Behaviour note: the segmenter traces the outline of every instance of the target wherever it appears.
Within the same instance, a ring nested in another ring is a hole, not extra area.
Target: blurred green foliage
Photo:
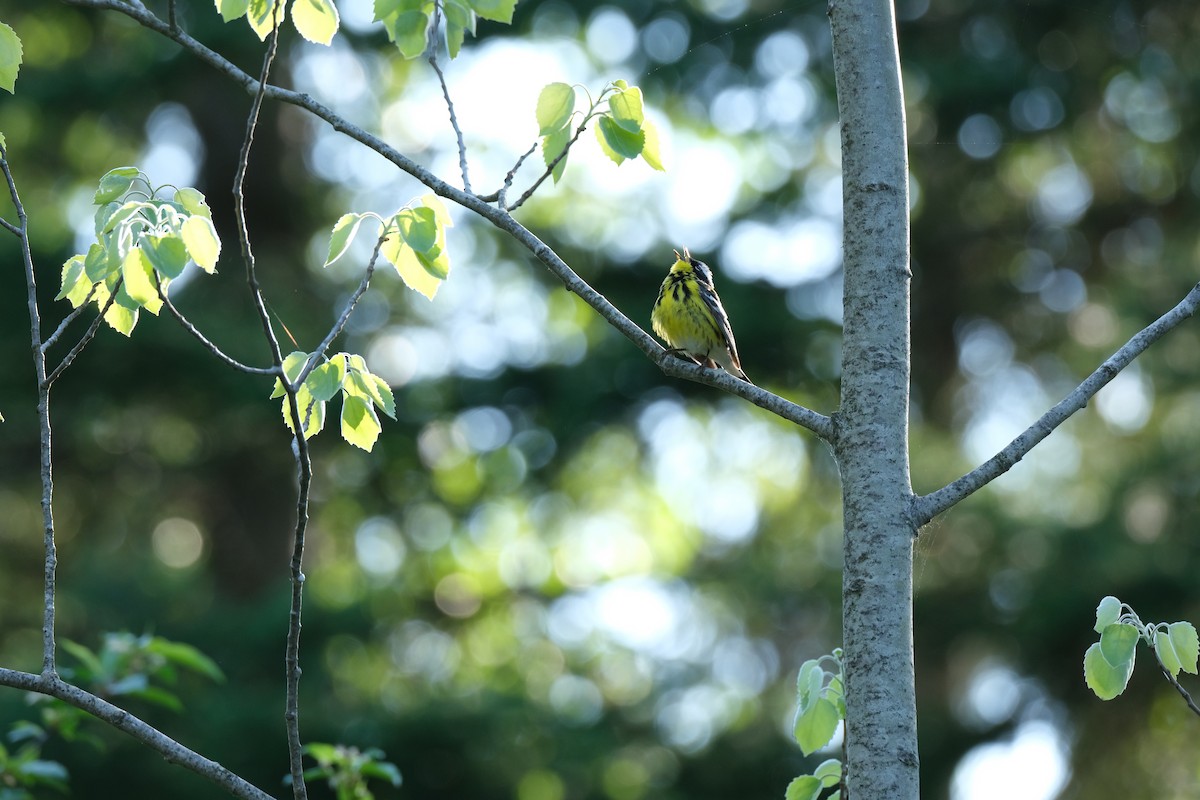
[[[802,757],[790,739],[797,668],[839,643],[839,495],[832,457],[809,436],[707,388],[670,382],[522,251],[458,211],[446,241],[455,270],[432,304],[380,275],[344,337],[394,389],[397,411],[369,455],[324,436],[313,441],[316,475],[302,653],[302,729],[308,739],[384,750],[405,778],[376,797],[524,800],[773,797],[829,754]],[[1191,2],[904,0],[898,4],[913,180],[913,477],[918,492],[935,489],[993,452],[1194,284],[1198,240],[1200,14]],[[538,134],[534,101],[548,80],[595,85],[623,77],[638,85],[663,141],[664,176],[636,163],[615,167],[584,139],[559,184],[544,186],[520,217],[602,293],[643,325],[673,247],[687,246],[714,266],[749,374],[786,397],[830,413],[837,405],[840,204],[836,112],[824,3],[745,0],[601,4],[524,0],[510,28],[483,22],[447,71],[480,191],[491,191]],[[1193,720],[1169,686],[1147,669],[1115,704],[1096,701],[1080,676],[1097,598],[1114,593],[1152,618],[1200,619],[1194,503],[1200,487],[1197,332],[1185,325],[999,482],[933,523],[917,542],[917,672],[924,795],[949,798],[954,770],[975,747],[1046,729],[1070,765],[1064,797],[1189,796],[1196,791]],[[288,441],[266,379],[247,378],[214,361],[169,318],[143,319],[132,342],[105,330],[54,390],[62,636],[87,643],[106,630],[147,630],[207,653],[229,680],[181,689],[185,715],[145,711],[151,723],[272,792],[283,793],[283,645],[294,478]],[[31,224],[46,319],[56,323],[59,268],[91,230],[91,194],[100,175],[124,163],[206,193],[221,240],[236,242],[229,192],[249,97],[174,46],[116,14],[0,0],[0,17],[21,35],[26,54],[15,97],[0,97],[0,121]],[[367,262],[358,248],[324,270],[330,227],[346,211],[388,213],[424,190],[326,127],[268,102],[247,181],[248,218],[268,302],[304,348],[322,335]],[[310,92],[454,181],[454,141],[427,64],[397,58],[364,2],[345,2],[332,49],[285,37],[277,82]],[[7,235],[0,242],[7,283],[0,295],[0,549],[0,663],[30,669],[40,663],[40,547],[34,400],[18,253]],[[215,788],[109,731],[107,752],[49,741],[42,756],[64,764],[89,797],[217,797]],[[172,298],[236,359],[267,361],[234,248],[225,248],[217,279],[174,283]],[[186,30],[247,70],[257,70],[262,46],[244,24],[225,25],[206,3],[176,4]],[[28,717],[21,695],[0,692],[0,723]]]

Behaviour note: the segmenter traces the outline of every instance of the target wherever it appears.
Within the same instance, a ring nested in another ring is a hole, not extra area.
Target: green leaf
[[[144,210],[151,210],[155,207],[147,202],[130,200],[121,205],[109,204],[102,208],[112,208],[98,233],[102,235],[112,232]]]
[[[819,779],[824,787],[831,787],[840,784],[842,773],[842,766],[841,761],[835,758],[831,758],[821,763],[813,772],[813,776]]]
[[[7,24],[0,22],[0,87],[11,93],[15,93],[15,83],[22,60],[22,44],[14,30]]]
[[[1094,629],[1097,633],[1101,633],[1109,625],[1117,622],[1120,615],[1121,603],[1115,596],[1105,596],[1096,608],[1096,621]]]
[[[380,377],[371,373],[366,373],[364,377],[374,384],[377,393],[373,396],[374,403],[391,419],[396,419],[396,410],[394,396],[390,386]],[[1194,667],[1192,672],[1195,672]]]
[[[284,5],[287,0],[249,0],[248,13],[248,21],[252,29],[261,41],[265,41],[272,31],[277,23],[284,18]],[[276,6],[280,6],[277,13]]]
[[[797,684],[798,705],[802,711],[806,709],[820,698],[822,686],[824,682],[825,672],[818,659],[810,659],[803,663],[798,673]]]
[[[399,13],[390,15],[383,20],[384,26],[389,38],[396,46],[404,58],[409,59],[416,58],[423,54],[427,46],[427,29],[429,22],[429,18],[427,14],[421,11],[403,11]]]
[[[304,366],[307,362],[308,354],[301,351],[293,351],[286,356],[283,360],[283,370],[289,381],[293,381],[298,377]],[[277,378],[270,399],[274,399],[286,395],[281,380]]]
[[[419,11],[427,0],[375,0],[374,5],[374,16],[373,21],[382,21],[390,15],[407,11]]]
[[[341,216],[332,229],[327,259],[323,266],[327,267],[339,259],[349,248],[364,218],[363,214],[348,213]]]
[[[406,285],[430,299],[435,295],[442,282],[448,275],[450,265],[445,246],[445,227],[436,224],[439,214],[438,209],[431,206],[423,206],[399,212],[389,224],[399,225],[420,246],[428,244],[429,224],[433,223],[437,239],[423,252],[418,252],[408,244],[404,235],[389,234],[381,249],[382,255],[396,270]]]
[[[1085,654],[1084,665],[1085,682],[1098,698],[1105,701],[1113,699],[1123,692],[1132,673],[1133,661],[1128,661],[1121,665],[1115,666],[1108,662],[1101,651],[1101,644],[1098,642],[1091,645]]]
[[[438,228],[435,212],[430,208],[422,206],[401,210],[394,219],[404,241],[416,252],[422,254],[428,254],[436,246],[438,238]]]
[[[318,401],[325,402],[331,400],[337,392],[341,390],[345,375],[345,358],[335,357],[329,361],[314,368],[307,377],[305,383],[311,393]]]
[[[370,761],[362,766],[361,772],[363,776],[387,781],[396,787],[402,785],[402,776],[395,764],[388,762]]]
[[[620,165],[624,160],[634,158],[640,154],[644,146],[645,136],[644,131],[630,132],[620,127],[611,117],[605,115],[600,117],[596,129],[596,134],[602,149],[616,164]]]
[[[105,280],[110,271],[108,248],[99,243],[95,243],[90,246],[85,258],[85,271],[90,281],[94,283]],[[117,266],[119,267],[119,260]]]
[[[1104,657],[1112,666],[1118,666],[1126,662],[1132,663],[1135,657],[1135,649],[1140,637],[1137,629],[1134,625],[1125,623],[1116,623],[1107,625],[1101,634],[1100,647]]]
[[[326,404],[315,399],[303,384],[297,391],[296,397],[299,414],[304,430],[304,438],[308,439],[320,432],[324,426]],[[290,431],[295,432],[292,420],[292,416],[288,400],[285,396],[282,403],[284,421]]]
[[[182,226],[181,231],[182,239],[192,260],[202,269],[210,274],[214,273],[221,249],[221,244],[211,220],[202,216],[195,215],[188,217]]]
[[[185,643],[171,641],[160,637],[153,637],[146,648],[147,652],[159,654],[170,662],[210,678],[216,682],[223,682],[225,678],[224,674],[213,660],[193,646]]]
[[[247,12],[249,5],[249,0],[215,0],[216,9],[220,12],[222,19],[226,23],[244,16]]]
[[[127,692],[128,696],[132,696],[178,713],[184,710],[183,704],[176,695],[162,688],[153,686],[147,686],[139,690]]]
[[[98,205],[112,201],[117,199],[127,191],[139,174],[138,167],[128,166],[113,169],[106,173],[101,179],[93,199],[93,203]]]
[[[140,244],[143,251],[152,266],[165,277],[172,279],[176,278],[182,273],[188,262],[188,255],[184,242],[178,236],[170,235],[148,235],[142,236]]]
[[[628,87],[628,83],[622,79],[618,79],[613,81],[613,85],[616,89],[620,90],[624,90]]]
[[[642,93],[639,87],[632,87],[618,91],[609,100],[609,108],[613,121],[623,129],[632,133],[636,133],[642,130],[644,118],[644,107]]]
[[[511,23],[517,0],[467,0],[470,6],[478,16],[482,18],[507,24]]]
[[[809,707],[797,714],[793,731],[796,740],[805,755],[809,755],[827,744],[833,736],[841,719],[835,705],[828,700],[821,698],[812,703]]]
[[[153,314],[157,314],[162,305],[153,280],[153,266],[140,247],[135,247],[130,249],[122,264],[123,289],[138,306],[144,307]]]
[[[173,199],[186,212],[190,215],[197,215],[211,219],[211,211],[203,194],[194,188],[184,187],[176,191]]]
[[[475,14],[458,0],[445,0],[443,6],[446,22],[445,32],[449,54],[451,58],[457,57],[465,38],[467,32],[475,35]]]
[[[73,308],[77,308],[85,299],[90,291],[93,282],[87,278],[83,255],[76,255],[69,259],[63,264],[60,291],[53,299],[58,300],[65,298],[69,300]]]
[[[339,16],[332,0],[293,0],[291,14],[293,23],[299,33],[308,41],[328,46],[339,27]]]
[[[1179,658],[1182,670],[1193,675],[1197,674],[1198,658],[1200,654],[1200,642],[1198,638],[1196,629],[1190,622],[1175,622],[1168,626],[1168,633],[1173,647]]]
[[[59,639],[59,645],[82,664],[87,673],[87,677],[92,681],[107,681],[110,677],[96,654],[85,646],[68,639]]]
[[[793,779],[786,788],[785,795],[785,800],[817,800],[823,788],[821,781],[810,775],[805,775]]]
[[[453,223],[446,207],[441,198],[434,194],[428,193],[419,198],[420,203],[427,208],[433,211],[437,224],[442,227],[452,227]]]
[[[536,117],[539,127],[539,135],[547,136],[565,127],[574,112],[576,99],[575,89],[566,83],[556,82],[546,85],[540,92],[536,108]]]
[[[381,408],[388,417],[395,419],[395,406],[394,397],[390,388],[385,381],[368,371],[355,369],[350,374],[350,380],[346,382],[343,387],[347,393],[364,399]]]
[[[1154,645],[1156,654],[1164,669],[1173,677],[1177,676],[1182,666],[1179,656],[1176,652],[1168,632],[1164,630],[1156,630]]]
[[[542,146],[543,159],[547,168],[553,163],[552,177],[556,184],[565,172],[568,156],[564,156],[555,163],[555,159],[566,149],[571,137],[571,132],[569,128],[563,128],[543,138]]]
[[[351,444],[370,453],[381,431],[381,426],[371,405],[361,398],[354,395],[344,395],[341,417],[341,432],[344,439]]]
[[[641,157],[650,167],[658,171],[665,171],[665,167],[662,161],[657,127],[648,119],[643,124],[644,142]]]

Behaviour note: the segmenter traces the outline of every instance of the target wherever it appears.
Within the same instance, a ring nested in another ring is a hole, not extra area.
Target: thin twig
[[[1183,698],[1188,708],[1197,715],[1200,716],[1200,708],[1186,689],[1180,684],[1175,675],[1170,672],[1164,664],[1157,651],[1157,649],[1152,647],[1157,662],[1164,676]]]
[[[339,318],[316,349],[310,355],[304,368],[293,383],[299,387],[318,364],[326,351],[345,327],[358,302],[368,289],[382,246],[389,236],[386,227],[376,243],[366,269],[366,273],[355,291],[348,300]]]
[[[176,741],[132,714],[83,689],[62,681],[57,675],[41,675],[0,668],[0,685],[53,697],[90,714],[124,732],[161,754],[165,760],[191,770],[217,784],[234,796],[246,800],[271,800],[271,796],[246,781],[218,763],[206,758]]]
[[[464,190],[468,193],[472,192],[468,174],[468,162],[464,137],[458,122],[455,110],[443,72],[438,63],[437,58],[439,47],[439,23],[443,14],[441,0],[434,0],[434,13],[430,33],[429,51],[428,61],[438,78],[448,110],[451,124],[456,136],[459,156],[459,163],[463,179]]]
[[[156,274],[155,282],[158,295],[164,306],[186,331],[196,338],[199,342],[215,356],[230,366],[243,372],[262,375],[282,375],[282,371],[275,367],[253,367],[242,363],[223,352],[216,344],[212,342],[176,308],[163,291]]]
[[[65,355],[60,363],[46,376],[45,381],[47,388],[53,384],[92,340],[98,331],[108,310],[116,300],[117,293],[120,289],[124,278],[119,278],[108,299],[77,344]]]
[[[914,499],[913,514],[919,527],[1008,471],[1034,447],[1076,412],[1084,407],[1092,397],[1153,343],[1192,316],[1200,305],[1200,284],[1197,284],[1175,307],[1135,335],[1107,359],[1083,382],[998,453],[975,469],[939,490]]]
[[[506,209],[506,196],[508,191],[511,187],[516,174],[524,162],[538,147],[538,142],[535,141],[533,145],[519,157],[513,167],[509,170],[504,179],[502,188],[488,199],[484,199],[489,202],[496,201],[501,209]]]
[[[566,144],[563,149],[547,166],[545,170],[537,179],[518,199],[514,204],[505,208],[502,203],[502,209],[510,212],[515,210],[525,203],[536,191],[547,178],[551,176],[558,164],[566,158],[571,148],[579,138],[587,126],[586,118],[580,125],[573,136]]]
[[[56,343],[65,331],[68,326],[86,309],[96,290],[96,284],[93,285],[84,300],[63,319],[53,334],[44,340],[41,345],[41,350],[44,353]]]
[[[177,23],[176,10],[176,0],[168,0],[168,22],[169,26],[172,31],[178,31],[179,27]]]
[[[38,392],[39,450],[40,457],[41,505],[43,519],[44,581],[42,641],[43,645],[42,678],[49,680],[57,678],[55,655],[56,595],[56,574],[57,562],[53,510],[53,485],[52,434],[50,412],[50,381],[47,377],[45,356],[42,347],[40,313],[38,304],[35,272],[28,235],[28,219],[7,159],[7,150],[0,145],[0,163],[19,222],[19,235],[25,272],[32,353]]]
[[[0,227],[2,227],[19,237],[22,237],[22,231],[20,227],[9,222],[6,219],[0,218]]]
[[[477,196],[463,191],[444,181],[376,136],[351,123],[308,95],[274,86],[265,86],[265,96],[303,109],[381,156],[437,194],[475,213],[509,235],[543,263],[567,288],[586,302],[603,318],[669,374],[733,392],[826,438],[835,435],[832,419],[778,397],[765,390],[713,370],[698,368],[684,372],[686,365],[667,362],[664,348],[572,270],[554,251],[508,213]],[[70,5],[114,10],[175,41],[194,55],[251,92],[258,92],[262,87],[257,80],[220,55],[183,32],[172,32],[162,20],[147,10],[115,0],[63,0]]]

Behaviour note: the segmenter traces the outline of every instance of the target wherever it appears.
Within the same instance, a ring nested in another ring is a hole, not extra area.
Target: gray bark
[[[915,534],[908,455],[909,331],[909,236],[906,134],[895,20],[889,0],[832,0],[829,10],[841,123],[844,206],[844,329],[841,409],[837,415],[836,451],[842,475],[845,537],[844,546],[843,626],[847,712],[847,787],[853,800],[917,800],[919,793],[912,626],[912,545]]]

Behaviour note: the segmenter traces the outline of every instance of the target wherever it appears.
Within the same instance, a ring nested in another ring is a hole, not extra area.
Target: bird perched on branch
[[[712,368],[720,366],[738,378],[750,382],[742,368],[728,317],[715,290],[711,269],[704,263],[692,257],[686,248],[682,256],[675,250],[676,260],[662,284],[651,314],[652,328],[669,346],[669,352],[680,354],[696,363]]]

